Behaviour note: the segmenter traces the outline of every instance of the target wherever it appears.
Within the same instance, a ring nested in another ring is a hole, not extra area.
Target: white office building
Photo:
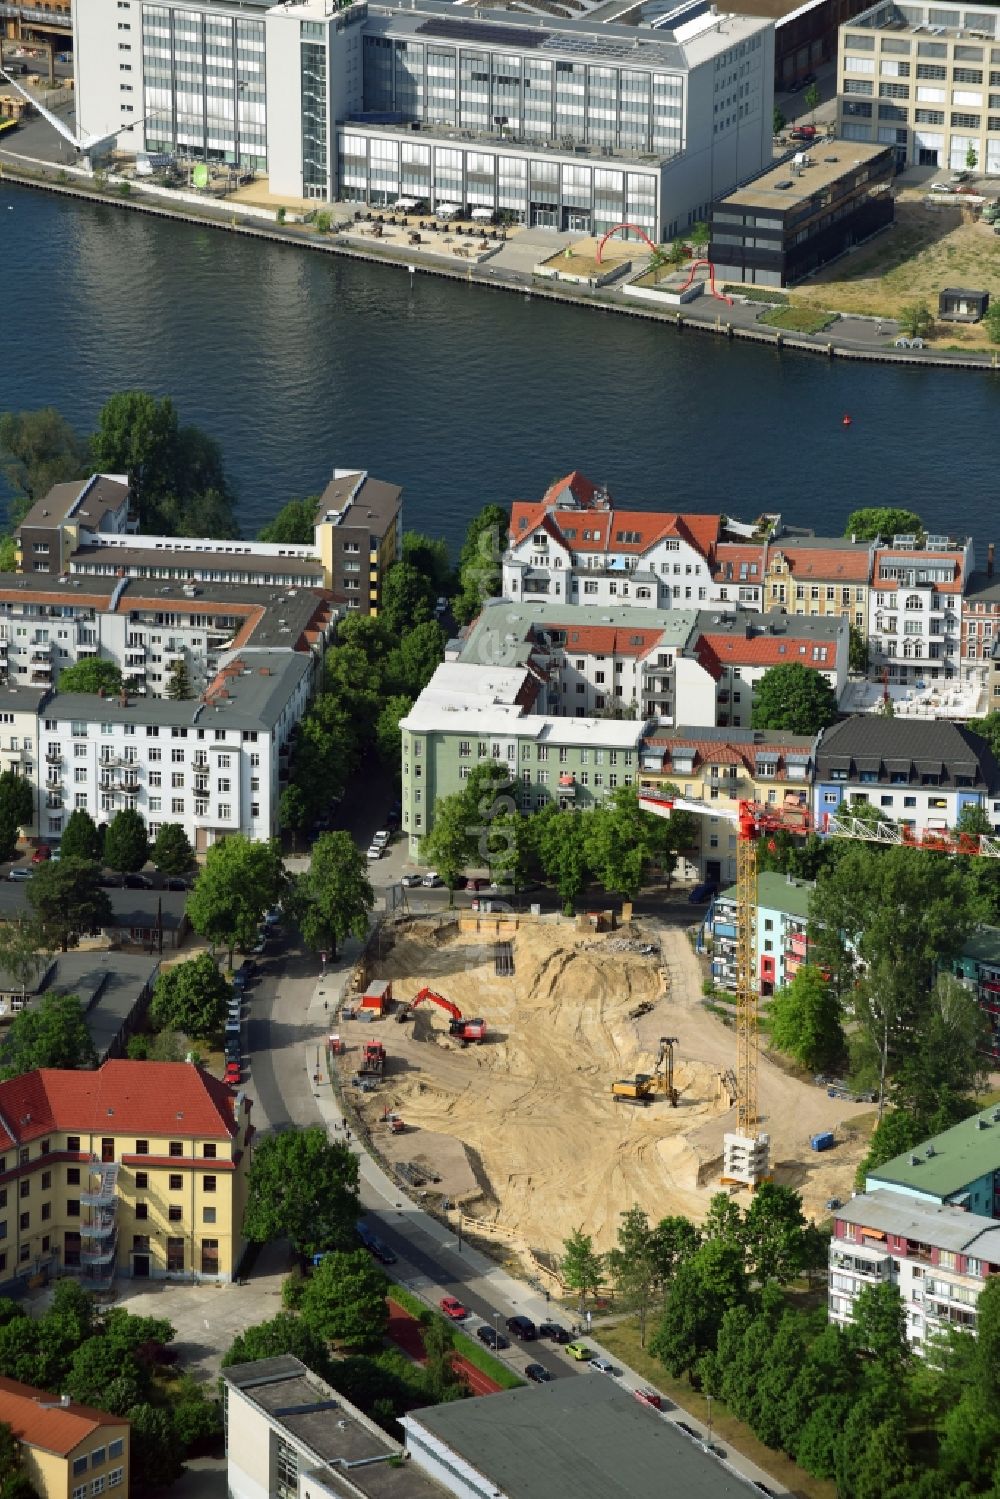
[[[595,234],[627,221],[659,240],[675,235],[707,215],[710,203],[759,171],[771,157],[774,30],[771,20],[719,13],[710,7],[670,29],[612,21],[459,9],[440,0],[331,7],[322,0],[283,4],[197,0],[153,5],[137,0],[90,0],[74,9],[78,128],[89,133],[121,134],[122,146],[234,164],[268,175],[270,190],[279,195],[390,206],[404,198],[430,212],[447,202],[465,213],[486,209],[530,225]]]

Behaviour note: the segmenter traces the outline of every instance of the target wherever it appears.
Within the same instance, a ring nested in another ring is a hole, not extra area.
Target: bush
[[[778,305],[784,305],[788,303],[788,297],[783,292],[766,288],[726,283],[721,290],[726,294],[737,295],[751,302]]]
[[[129,197],[131,192],[131,187],[130,183],[126,181],[123,181],[118,184],[118,194],[123,198]]]
[[[276,220],[277,224],[282,225],[286,222],[286,208],[280,205],[276,212]]]
[[[329,233],[332,222],[331,216],[329,212],[323,211],[316,214],[315,224],[317,231],[322,234]]]

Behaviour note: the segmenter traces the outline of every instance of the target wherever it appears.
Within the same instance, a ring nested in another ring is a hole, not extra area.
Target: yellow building
[[[673,785],[682,796],[717,805],[720,813],[734,812],[742,799],[775,806],[792,805],[808,808],[815,753],[819,738],[746,728],[679,727],[644,741],[641,757],[640,788],[654,791],[665,784]],[[693,860],[696,867],[687,874],[721,884],[729,883],[736,879],[736,825],[731,818],[698,815]]]
[[[130,1478],[129,1421],[5,1377],[0,1377],[0,1421],[10,1426],[21,1447],[25,1474],[41,1499],[88,1499],[101,1493],[128,1495]]]
[[[799,538],[774,543],[767,552],[764,593],[764,611],[813,616],[846,616],[850,624],[866,638],[868,633],[868,603],[874,551],[874,543],[853,543],[846,539]]]
[[[115,1060],[93,1071],[36,1070],[0,1084],[0,1287],[47,1273],[71,1272],[87,1283],[105,1288],[118,1273],[132,1277],[230,1281],[235,1277],[244,1248],[242,1226],[252,1133],[249,1100],[194,1064]]]

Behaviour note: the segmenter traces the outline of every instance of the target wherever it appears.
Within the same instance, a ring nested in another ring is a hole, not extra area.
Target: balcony
[[[60,748],[54,748],[50,747],[46,751],[45,757],[46,763],[50,765],[57,764],[61,764],[63,760],[63,754]]]
[[[789,936],[786,947],[786,955],[793,956],[799,959],[805,958],[808,953],[808,937],[806,933],[794,932]]]
[[[77,651],[78,659],[89,659],[97,656],[99,648],[96,644],[87,642],[80,642],[77,646]]]
[[[170,662],[183,661],[185,658],[185,651],[183,645],[172,644],[165,647],[163,651],[163,656],[165,661]]]
[[[144,660],[131,660],[126,662],[124,670],[125,675],[129,678],[138,677],[145,677],[146,673],[146,666]]]

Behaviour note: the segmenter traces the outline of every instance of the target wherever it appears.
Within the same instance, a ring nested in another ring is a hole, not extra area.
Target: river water
[[[930,529],[972,532],[980,545],[993,536],[1000,392],[996,376],[851,365],[757,348],[584,309],[562,306],[274,245],[12,187],[0,181],[0,258],[5,288],[0,310],[0,410],[53,404],[84,431],[109,393],[133,387],[173,396],[183,419],[203,426],[219,440],[239,494],[238,518],[249,536],[288,498],[317,491],[333,467],[361,467],[404,486],[407,525],[459,542],[468,518],[485,502],[539,496],[551,479],[577,466],[631,507],[719,510],[750,518],[766,508],[824,533],[838,533],[852,507],[880,503],[904,504],[921,512]]]

